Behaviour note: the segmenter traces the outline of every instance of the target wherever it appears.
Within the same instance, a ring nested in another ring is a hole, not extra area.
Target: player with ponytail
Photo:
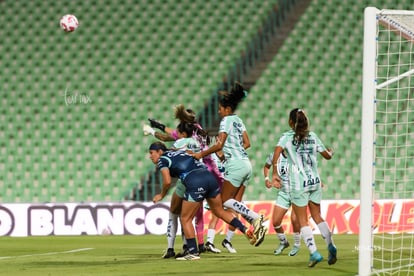
[[[333,152],[331,149],[327,149],[315,133],[309,130],[309,121],[305,113],[302,109],[296,108],[289,113],[289,125],[292,129],[284,134],[279,140],[274,152],[273,161],[273,173],[272,178],[273,186],[281,186],[281,179],[279,173],[277,160],[284,151],[288,159],[288,168],[290,197],[292,204],[292,208],[295,213],[301,229],[301,235],[310,253],[309,267],[313,267],[323,259],[322,255],[318,252],[312,231],[308,223],[307,209],[308,205],[312,215],[317,217],[317,211],[320,211],[320,204],[322,196],[321,182],[318,170],[317,161],[318,152],[324,158],[328,160],[332,158]],[[329,251],[328,264],[334,264],[336,261],[336,248],[333,243],[331,233],[326,222],[322,221],[317,222],[322,235],[327,242]]]
[[[244,124],[241,118],[234,113],[240,102],[248,95],[241,84],[236,82],[229,92],[225,91],[220,91],[219,106],[218,113],[222,119],[219,128],[217,142],[209,148],[193,155],[197,159],[203,159],[211,154],[222,151],[224,155],[224,166],[225,170],[222,191],[222,196],[223,204],[228,210],[232,210],[242,215],[254,227],[254,231],[257,241],[255,245],[258,246],[264,239],[267,229],[263,224],[263,217],[250,209],[240,200],[247,184],[251,177],[252,171],[252,167],[246,149],[250,147],[250,141]],[[227,237],[221,244],[231,252],[232,246]]]

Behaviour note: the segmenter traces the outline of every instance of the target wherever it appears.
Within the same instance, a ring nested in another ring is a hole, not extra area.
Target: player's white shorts
[[[314,191],[310,191],[304,192],[306,191],[291,191],[290,195],[291,203],[297,205],[295,206],[304,207],[308,205],[309,201],[311,201],[317,204],[320,204],[322,197],[322,189],[320,188]]]
[[[244,185],[246,186],[251,177],[252,171],[252,167],[249,159],[244,159],[236,160],[230,159],[225,161],[224,165],[225,169],[225,171],[223,175],[225,180],[229,181],[232,185],[236,187],[241,187],[239,186]]]
[[[274,204],[286,210],[290,208],[291,204],[290,194],[288,192],[281,190],[279,190],[278,193],[276,200]]]

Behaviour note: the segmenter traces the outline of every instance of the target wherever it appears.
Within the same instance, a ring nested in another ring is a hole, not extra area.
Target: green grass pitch
[[[337,235],[333,237],[338,249],[338,262],[330,267],[327,263],[327,251],[326,246],[320,235],[315,235],[318,248],[324,258],[323,262],[318,264],[313,268],[307,268],[309,253],[303,243],[299,254],[294,257],[287,256],[289,249],[285,250],[281,256],[274,256],[273,251],[278,243],[275,235],[268,235],[262,245],[258,247],[250,246],[243,235],[236,235],[232,242],[238,253],[232,254],[225,252],[220,243],[224,236],[216,235],[215,246],[223,250],[221,254],[203,253],[199,261],[177,261],[173,259],[162,259],[161,255],[166,247],[166,236],[143,235],[141,236],[83,236],[65,237],[59,236],[37,237],[0,237],[0,275],[57,275],[61,276],[72,275],[235,275],[265,275],[314,276],[356,275],[358,267],[358,235]],[[178,236],[175,251],[180,251],[182,237]],[[293,241],[290,235],[288,240]]]

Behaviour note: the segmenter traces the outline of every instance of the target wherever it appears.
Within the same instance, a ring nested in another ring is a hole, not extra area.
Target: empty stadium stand
[[[125,196],[140,200],[149,200],[156,188],[151,186],[157,178],[148,174],[154,167],[147,157],[147,146],[155,139],[143,135],[141,130],[148,117],[156,118],[170,126],[174,126],[173,109],[175,104],[183,103],[197,111],[203,111],[240,59],[249,53],[248,49],[257,34],[263,32],[268,21],[283,25],[283,18],[300,0],[249,1],[226,1],[183,0],[179,1],[111,1],[107,0],[87,1],[8,1],[0,1],[0,36],[3,40],[0,44],[0,202],[91,202],[124,200]],[[263,73],[251,88],[248,100],[242,104],[237,112],[245,121],[254,146],[249,150],[255,174],[245,196],[245,200],[274,199],[275,195],[264,188],[261,167],[282,132],[287,129],[287,114],[292,107],[301,106],[308,112],[313,130],[318,133],[324,142],[336,150],[335,160],[330,162],[321,161],[321,172],[325,186],[325,198],[357,198],[359,194],[360,103],[362,59],[362,21],[363,9],[371,1],[355,1],[351,4],[340,0],[312,1],[296,26]],[[58,26],[59,18],[66,13],[76,14],[81,26],[73,33],[64,33]],[[380,0],[375,4],[379,7],[409,9],[411,1]],[[269,20],[275,10],[278,16]],[[131,192],[141,197],[130,197]]]

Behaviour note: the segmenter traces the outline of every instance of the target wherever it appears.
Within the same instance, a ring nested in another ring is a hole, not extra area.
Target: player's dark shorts
[[[197,169],[188,174],[183,181],[184,186],[185,184],[186,190],[184,196],[184,200],[192,202],[198,202],[202,201],[206,198],[215,198],[220,191],[220,189],[216,179],[213,174],[206,169]]]

